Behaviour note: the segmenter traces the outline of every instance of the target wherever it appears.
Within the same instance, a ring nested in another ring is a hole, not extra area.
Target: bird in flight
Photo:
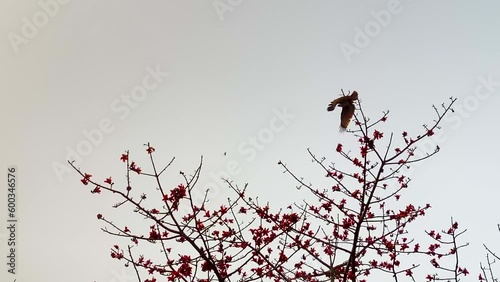
[[[353,91],[351,95],[343,96],[333,100],[328,106],[327,111],[333,111],[337,106],[342,108],[341,114],[340,131],[345,131],[350,122],[351,119],[354,114],[355,108],[354,101],[358,99],[358,95],[357,91]]]

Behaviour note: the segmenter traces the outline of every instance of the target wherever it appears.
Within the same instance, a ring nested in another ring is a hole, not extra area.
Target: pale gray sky
[[[276,204],[300,201],[304,196],[276,164],[280,159],[313,182],[323,182],[321,169],[311,164],[306,148],[335,162],[335,144],[354,142],[349,134],[338,134],[338,114],[326,113],[326,106],[342,89],[358,91],[368,114],[374,118],[383,110],[392,110],[384,132],[416,131],[435,117],[431,104],[445,103],[451,94],[458,98],[456,112],[444,122],[440,138],[434,140],[443,150],[435,157],[414,169],[410,193],[417,203],[433,205],[425,220],[414,225],[423,229],[446,226],[451,215],[468,231],[462,238],[471,244],[462,258],[475,281],[484,252],[481,244],[486,243],[500,251],[496,226],[500,219],[495,211],[500,193],[495,179],[500,153],[496,148],[499,137],[495,125],[499,120],[500,70],[499,3],[495,1],[456,2],[452,1],[293,1],[210,0],[206,1],[71,1],[65,0],[17,1],[9,0],[0,2],[0,32],[5,37],[0,43],[0,90],[4,106],[0,122],[2,130],[0,207],[7,205],[6,170],[11,164],[18,167],[18,275],[12,276],[2,267],[0,277],[20,281],[134,281],[118,262],[109,258],[109,245],[117,241],[99,230],[103,225],[94,218],[98,212],[109,212],[111,197],[91,195],[74,172],[67,172],[66,159],[73,150],[82,156],[80,167],[102,179],[111,175],[123,182],[123,169],[117,157],[126,149],[145,162],[142,144],[149,141],[156,147],[158,159],[165,162],[175,155],[178,159],[171,171],[173,186],[180,170],[189,171],[195,168],[202,154],[206,160],[199,190],[214,182],[213,177],[225,169],[229,162],[238,164],[238,173],[231,178],[239,184],[250,183],[248,192]],[[0,213],[0,251],[4,267],[7,252],[6,211],[4,207]],[[251,136],[266,136],[272,134],[260,150],[251,145]],[[213,202],[223,202],[230,194],[225,187],[218,187]],[[289,115],[285,122],[276,116],[284,117],[283,110]]]

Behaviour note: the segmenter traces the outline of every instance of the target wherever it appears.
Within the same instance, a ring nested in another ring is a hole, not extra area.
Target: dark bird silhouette
[[[328,106],[327,111],[333,111],[337,106],[342,108],[341,114],[340,131],[345,131],[347,128],[353,115],[354,115],[355,109],[354,101],[358,99],[358,95],[357,91],[353,91],[351,95],[343,96],[336,99],[331,102]]]

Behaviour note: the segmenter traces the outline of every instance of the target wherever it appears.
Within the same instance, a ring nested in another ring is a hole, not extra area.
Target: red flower
[[[342,144],[339,143],[336,148],[337,153],[338,152],[341,152],[342,150]]]
[[[110,184],[114,184],[112,183],[112,179],[113,178],[110,177],[106,178],[104,182]]]
[[[358,189],[354,190],[351,194],[351,198],[352,197],[356,199],[359,199],[359,197],[361,193],[362,192]]]
[[[99,219],[103,219],[103,218],[102,214],[97,214],[97,218]]]
[[[111,256],[112,258],[116,258],[120,260],[124,257],[123,253],[118,253],[114,251],[112,251]]]
[[[289,259],[288,258],[284,253],[283,251],[282,251],[279,256],[279,262],[285,262]]]
[[[128,154],[122,154],[120,158],[120,160],[123,160],[121,161],[126,162],[128,159]]]
[[[430,261],[433,266],[437,268],[438,266],[439,268],[439,263],[435,260],[437,259],[433,259]]]
[[[357,158],[356,157],[353,161],[354,165],[358,166],[359,167],[363,166],[362,165],[361,161]]]
[[[132,162],[130,166],[130,170],[131,170],[137,173],[138,174],[140,174],[142,170],[141,168],[136,166],[135,162]]]
[[[202,230],[206,227],[205,226],[199,219],[197,222],[197,228],[198,230]]]
[[[98,193],[98,195],[101,191],[100,187],[98,186],[97,186],[90,192],[93,193]]]
[[[382,133],[377,130],[376,129],[373,133],[374,140],[375,139],[381,139],[383,137],[383,133]]]
[[[381,118],[381,121],[384,122],[387,120],[387,116],[385,116]]]
[[[417,243],[418,244],[415,244],[414,248],[414,252],[418,252],[420,247],[421,246]]]
[[[149,235],[149,239],[153,240],[157,239],[161,239],[161,235],[157,232],[155,231],[157,230],[151,230]]]
[[[85,185],[87,185],[88,184],[90,179],[92,176],[92,175],[85,173],[83,179],[82,177],[81,182]]]
[[[432,130],[428,130],[427,135],[430,136],[434,135],[434,132]]]
[[[330,256],[334,254],[332,247],[328,245],[326,248],[325,246],[324,253]]]
[[[403,137],[406,137],[408,134],[405,130],[402,134]]]
[[[128,232],[126,233],[130,232],[130,229],[126,226],[125,225],[124,232]]]
[[[148,146],[147,150],[146,150],[148,154],[150,154],[155,151],[155,148],[151,146]]]
[[[212,268],[213,270],[213,268],[210,262],[206,261],[204,261],[201,266],[201,268],[203,272],[210,271]]]
[[[170,196],[163,195],[165,196],[163,198],[165,202],[167,198],[171,203],[172,201],[172,208],[175,210],[177,210],[179,205],[180,200],[185,197],[186,197],[187,193],[187,191],[184,185],[183,184],[179,184],[177,187],[170,190]]]
[[[361,155],[362,157],[366,157],[368,150],[367,146],[362,146],[361,149]]]

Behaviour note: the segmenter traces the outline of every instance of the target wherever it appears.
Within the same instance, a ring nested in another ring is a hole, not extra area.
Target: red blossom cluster
[[[117,243],[111,249],[112,258],[125,261],[134,267],[139,281],[153,282],[163,276],[168,281],[324,281],[368,281],[368,277],[377,273],[398,281],[399,277],[432,281],[443,279],[458,281],[458,277],[468,275],[468,270],[460,266],[445,266],[452,261],[458,262],[458,250],[467,245],[458,245],[457,238],[465,231],[459,231],[456,221],[444,232],[428,231],[427,235],[432,242],[425,247],[417,234],[410,232],[408,225],[426,214],[431,204],[417,205],[404,197],[405,189],[409,189],[410,178],[402,170],[433,155],[417,159],[414,154],[420,140],[432,136],[455,100],[453,100],[440,111],[434,107],[438,116],[432,127],[424,125],[425,133],[412,138],[405,130],[399,143],[393,135],[374,129],[376,125],[387,120],[388,111],[374,123],[367,119],[358,101],[358,113],[354,116],[357,129],[350,131],[358,142],[336,145],[335,155],[348,161],[351,167],[342,168],[326,163],[326,158],[319,158],[308,149],[310,156],[332,183],[326,188],[317,187],[297,175],[283,162],[277,163],[299,183],[297,187],[309,195],[305,202],[291,204],[285,208],[273,209],[269,204],[263,205],[246,195],[247,185],[241,188],[227,179],[223,179],[235,196],[229,199],[227,205],[212,206],[208,200],[208,190],[201,203],[194,201],[193,192],[201,171],[202,161],[189,177],[181,171],[182,182],[172,188],[165,188],[162,175],[175,159],[159,170],[154,160],[155,148],[147,144],[146,152],[150,159],[151,171],[144,171],[135,161],[131,161],[128,150],[119,159],[126,164],[126,184],[119,188],[109,176],[100,184],[92,180],[90,175],[73,166],[80,174],[83,185],[94,184],[92,193],[111,192],[121,199],[114,207],[121,208],[125,202],[132,206],[134,213],[148,222],[148,229],[112,222],[99,213],[96,217],[108,225],[102,231],[120,238],[127,238],[133,243],[122,249]],[[132,196],[131,177],[146,177],[155,179],[157,195]],[[419,264],[414,263],[417,256],[429,257],[429,264],[436,269],[436,273],[418,273]],[[142,253],[140,246],[154,244],[160,249],[163,259],[157,260]],[[355,143],[358,149],[347,150]],[[150,276],[142,281],[144,275]]]

